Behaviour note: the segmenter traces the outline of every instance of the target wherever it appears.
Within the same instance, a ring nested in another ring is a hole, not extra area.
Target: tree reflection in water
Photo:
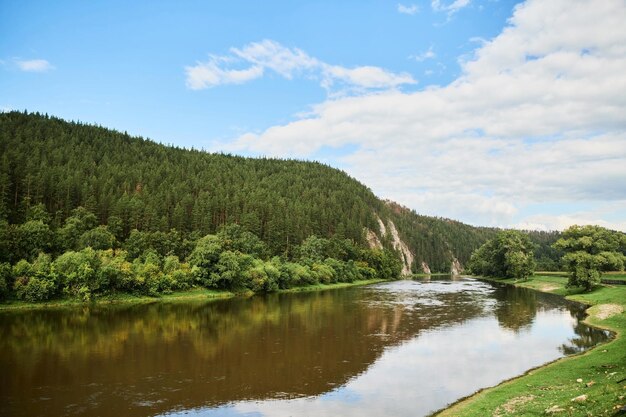
[[[403,281],[371,287],[305,293],[281,294],[208,302],[182,303],[158,303],[134,306],[101,306],[66,309],[8,312],[0,313],[0,364],[6,377],[0,380],[0,415],[24,416],[93,415],[110,416],[149,415],[194,409],[208,409],[235,402],[318,397],[367,374],[385,351],[420,339],[420,335],[452,327],[487,322],[495,315],[502,328],[516,332],[532,327],[538,311],[556,309],[570,312],[577,319],[581,308],[532,292],[467,280],[456,281],[433,279],[429,282]],[[573,337],[560,348],[567,354],[593,345],[598,339],[598,332],[574,320]],[[446,346],[440,346],[441,354],[445,355]]]

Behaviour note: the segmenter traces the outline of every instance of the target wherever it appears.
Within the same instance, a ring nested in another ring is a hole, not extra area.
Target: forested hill
[[[99,223],[107,226],[119,242],[124,242],[134,229],[146,232],[168,232],[173,229],[192,240],[215,232],[223,225],[235,223],[260,237],[275,255],[290,256],[292,250],[308,236],[347,238],[363,246],[369,244],[397,248],[414,272],[420,272],[423,261],[434,271],[448,271],[454,258],[465,264],[472,252],[494,234],[492,229],[471,227],[455,221],[422,216],[392,203],[381,201],[365,186],[341,171],[316,162],[262,158],[247,158],[168,146],[100,127],[71,122],[38,114],[10,112],[0,114],[0,217],[10,224],[20,224],[28,220],[29,208],[42,203],[50,217],[50,229],[60,229],[76,208],[83,207],[95,214]]]

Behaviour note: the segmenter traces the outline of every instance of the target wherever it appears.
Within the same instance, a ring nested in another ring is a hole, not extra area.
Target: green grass
[[[159,302],[171,302],[197,300],[220,299],[229,298],[235,296],[235,293],[228,291],[211,290],[203,288],[195,288],[190,290],[174,292],[170,294],[163,294],[157,297],[142,295],[135,295],[127,293],[112,294],[100,297],[93,301],[89,302],[85,302],[72,298],[67,298],[51,300],[47,302],[29,302],[25,301],[11,300],[0,303],[0,310],[19,309],[35,309],[55,307],[96,304],[96,305],[119,304],[141,304]]]
[[[626,274],[625,274],[621,272],[610,272],[608,273],[604,273],[602,277],[602,279],[615,280],[626,281]]]
[[[344,288],[354,286],[359,286],[366,285],[383,282],[387,282],[386,280],[378,279],[372,279],[368,280],[361,280],[348,283],[349,282],[343,282],[327,284],[317,284],[300,287],[296,287],[288,289],[280,290],[278,292],[284,293],[303,292],[325,290],[330,289]]]
[[[160,302],[178,302],[221,299],[230,298],[237,296],[250,296],[254,294],[250,291],[236,293],[228,291],[214,290],[203,288],[195,288],[190,290],[174,292],[170,294],[163,294],[157,297],[124,293],[102,296],[91,302],[84,302],[73,298],[59,299],[52,300],[48,302],[31,302],[12,300],[0,302],[0,310],[31,309],[85,305],[132,304],[142,304]],[[366,280],[356,281],[349,283],[318,284],[281,290],[277,291],[280,293],[301,292],[316,291],[366,285],[386,281],[381,279],[372,279]]]
[[[617,416],[619,407],[626,405],[626,381],[617,382],[626,377],[626,312],[626,286],[599,286],[589,293],[584,293],[579,290],[565,288],[566,278],[552,275],[537,275],[527,281],[517,282],[510,280],[494,280],[500,282],[506,282],[523,287],[546,291],[566,296],[570,299],[592,306],[587,310],[589,315],[585,321],[591,325],[615,331],[615,339],[582,354],[565,358],[531,371],[522,376],[481,391],[436,414],[442,417],[454,416],[473,417],[504,416]],[[601,314],[608,304],[623,310],[609,317],[603,318]],[[571,400],[582,395],[587,395],[587,399],[579,403]],[[550,409],[563,410],[552,413],[546,411]]]
[[[602,279],[617,280],[622,280],[626,281],[626,274],[623,272],[606,272],[602,274]],[[562,271],[537,271],[534,275],[541,276],[554,276],[567,277],[569,273]]]
[[[563,271],[537,271],[536,270],[535,275],[550,276],[558,276],[567,277],[568,273]]]

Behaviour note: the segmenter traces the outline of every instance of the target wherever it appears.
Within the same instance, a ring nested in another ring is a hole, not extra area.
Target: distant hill
[[[97,126],[67,121],[35,113],[8,112],[0,114],[0,216],[10,224],[24,223],[29,206],[42,203],[51,215],[51,228],[60,227],[75,208],[82,206],[95,214],[100,224],[116,224],[121,242],[133,231],[168,231],[173,228],[185,235],[200,236],[216,232],[221,225],[236,223],[260,237],[275,255],[289,255],[296,246],[311,235],[329,238],[335,236],[350,239],[361,245],[395,247],[405,262],[404,272],[448,272],[453,265],[465,264],[473,251],[496,233],[495,229],[470,226],[454,220],[424,216],[390,201],[382,201],[368,188],[344,172],[320,163],[285,159],[251,158],[178,148]],[[551,263],[555,258],[548,248],[555,234],[531,233],[533,240],[542,245],[537,253]]]

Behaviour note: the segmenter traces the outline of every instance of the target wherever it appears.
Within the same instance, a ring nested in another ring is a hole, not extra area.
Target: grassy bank
[[[165,294],[155,297],[123,293],[104,296],[90,302],[85,302],[71,298],[52,300],[48,302],[38,302],[34,303],[23,301],[13,300],[0,303],[0,310],[35,309],[70,306],[91,305],[124,304],[142,304],[158,302],[178,302],[221,299],[230,298],[237,296],[249,296],[254,294],[250,291],[242,293],[236,293],[229,291],[213,290],[202,288],[196,288],[185,291],[174,292],[170,294]],[[366,285],[386,281],[381,279],[371,279],[369,280],[362,280],[349,283],[344,282],[329,284],[318,284],[281,290],[277,292],[284,293],[316,291]]]
[[[143,304],[157,302],[167,302],[212,299],[221,299],[233,297],[235,293],[228,291],[211,290],[203,288],[195,288],[190,290],[174,292],[170,294],[165,294],[155,297],[144,295],[135,295],[127,293],[112,294],[96,298],[95,300],[88,302],[81,301],[74,298],[66,298],[51,300],[47,302],[31,302],[15,300],[7,301],[0,303],[0,311],[4,310],[25,309],[36,309],[56,307],[87,305],[128,304]]]
[[[585,322],[591,325],[614,331],[616,335],[615,339],[582,354],[565,358],[531,371],[522,376],[505,382],[495,387],[483,390],[434,415],[443,417],[456,416],[478,417],[495,416],[617,416],[620,408],[626,404],[626,312],[626,286],[600,286],[590,293],[584,293],[579,290],[565,288],[566,278],[556,275],[537,275],[527,281],[517,282],[510,280],[494,280],[541,291],[555,293],[590,306]]]

